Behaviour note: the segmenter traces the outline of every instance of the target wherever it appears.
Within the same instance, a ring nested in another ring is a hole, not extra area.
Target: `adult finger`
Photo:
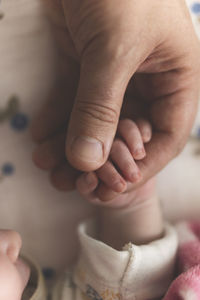
[[[115,135],[121,108],[125,91],[130,78],[134,73],[150,51],[147,46],[144,50],[140,49],[141,43],[134,52],[139,54],[132,57],[128,57],[124,58],[120,57],[116,60],[116,53],[103,53],[97,53],[84,57],[81,63],[80,79],[75,104],[73,108],[69,125],[66,146],[66,151],[68,159],[74,167],[83,171],[89,171],[96,170],[104,164],[108,157],[113,140]],[[130,58],[132,61],[130,68],[128,61]],[[99,60],[95,59],[99,54]]]

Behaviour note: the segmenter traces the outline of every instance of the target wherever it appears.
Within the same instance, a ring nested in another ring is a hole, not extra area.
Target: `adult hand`
[[[61,163],[61,155],[57,153],[59,145],[57,133],[64,124],[67,131],[66,154],[71,165],[80,170],[85,171],[94,170],[102,166],[108,157],[117,126],[125,90],[134,107],[140,107],[136,115],[148,118],[153,126],[153,138],[146,148],[147,155],[145,159],[138,163],[143,178],[141,183],[145,181],[163,168],[165,164],[179,153],[186,141],[192,125],[196,110],[199,88],[199,56],[200,50],[198,41],[184,0],[159,1],[101,0],[63,0],[61,8],[61,0],[44,0],[49,7],[62,50],[63,66],[65,73],[63,77],[66,85],[66,95],[59,101],[57,96],[43,110],[33,126],[33,134],[36,140],[41,143],[35,154],[35,160],[42,168],[42,160],[43,154],[48,152],[51,157],[51,163],[46,160],[46,169],[53,169]],[[64,180],[65,175],[57,170],[55,176],[58,180]],[[62,145],[65,137],[63,132],[62,137]],[[68,126],[68,119],[71,112]]]

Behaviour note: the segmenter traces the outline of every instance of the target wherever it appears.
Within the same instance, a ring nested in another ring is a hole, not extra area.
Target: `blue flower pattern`
[[[13,116],[10,123],[12,128],[17,131],[22,131],[26,129],[28,125],[29,121],[28,117],[25,114],[21,113],[17,113],[17,114]]]
[[[24,113],[20,111],[20,103],[19,99],[15,94],[8,99],[6,107],[0,109],[0,122],[10,121],[10,124],[12,128],[16,131],[21,131],[25,130],[28,126],[29,122],[29,120],[28,116]]]
[[[13,165],[10,163],[5,163],[4,165],[3,163],[2,170],[2,175],[7,176],[9,176],[13,174],[15,169]]]
[[[9,162],[7,162],[3,164],[0,168],[0,182],[4,180],[5,178],[10,176],[13,175],[14,171],[15,173],[15,168],[13,164]]]
[[[20,103],[19,98],[15,95],[13,95],[8,99],[6,107],[2,108],[0,108],[0,123],[4,122],[9,121],[11,127],[14,131],[19,132],[26,130],[29,124],[29,120],[28,116],[24,113],[20,111]],[[10,162],[4,162],[0,167],[0,181],[1,181],[7,177],[13,175],[15,171],[15,169],[14,165]]]

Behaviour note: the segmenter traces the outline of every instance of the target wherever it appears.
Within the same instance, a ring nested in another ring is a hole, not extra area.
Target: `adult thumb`
[[[96,56],[95,59],[85,60],[81,63],[80,78],[77,94],[71,116],[67,134],[66,151],[67,157],[70,163],[76,168],[83,171],[90,171],[95,170],[104,164],[109,154],[110,150],[116,131],[124,95],[129,79],[127,68],[123,67],[119,62],[115,62],[111,59],[98,60]]]

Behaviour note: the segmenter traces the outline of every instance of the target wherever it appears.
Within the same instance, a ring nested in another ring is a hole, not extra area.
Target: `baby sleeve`
[[[121,299],[126,300],[134,300],[160,299],[166,292],[174,276],[174,270],[177,248],[177,238],[175,230],[172,226],[166,224],[165,229],[164,236],[160,239],[145,245],[138,246],[131,243],[126,244],[120,252],[116,250],[97,239],[97,227],[94,220],[90,220],[81,224],[78,229],[78,233],[81,247],[80,257],[77,263],[71,272],[66,272],[61,280],[59,280],[54,291],[53,300],[117,300]]]
[[[25,256],[22,257],[22,258],[26,263],[29,267],[31,271],[30,278],[28,283],[26,287],[22,296],[22,300],[47,300],[47,290],[45,285],[45,281],[40,268],[36,261],[35,262],[32,258]]]

